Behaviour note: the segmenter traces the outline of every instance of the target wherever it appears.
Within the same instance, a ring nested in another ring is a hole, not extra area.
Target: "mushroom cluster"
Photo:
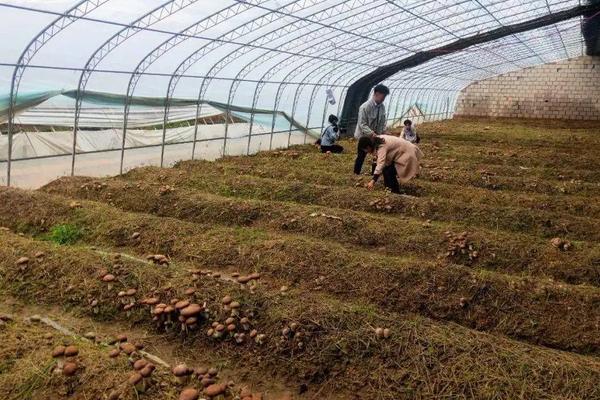
[[[152,379],[152,375],[155,369],[155,365],[142,358],[136,359],[129,359],[134,370],[127,381],[133,386],[137,392],[144,393],[147,389],[150,384]]]
[[[167,266],[171,263],[170,262],[167,256],[160,254],[151,254],[146,257],[147,260],[157,265],[163,265]]]
[[[169,185],[164,185],[159,188],[159,194],[161,195],[165,195],[167,194],[175,191],[175,188]]]
[[[198,399],[200,392],[193,386],[193,382],[199,382],[203,389],[204,395],[210,399],[212,399],[222,395],[226,395],[230,386],[233,386],[233,381],[228,384],[222,383],[218,383],[218,370],[214,368],[201,367],[194,369],[188,367],[184,364],[181,364],[174,367],[172,371],[180,384],[185,385],[192,385],[183,389],[179,398],[181,400]]]
[[[304,339],[305,335],[302,331],[299,323],[295,322],[291,322],[284,327],[281,332],[280,344],[288,343],[292,343],[292,347],[302,350],[304,347]]]
[[[72,345],[64,346],[61,345],[54,348],[52,352],[52,356],[56,361],[56,365],[53,371],[56,374],[61,374],[68,377],[75,375],[79,367],[76,358],[79,354],[79,350],[76,346]]]
[[[110,358],[117,358],[123,354],[126,355],[133,371],[129,376],[127,380],[127,384],[133,387],[137,393],[144,393],[150,385],[152,380],[152,374],[156,368],[155,365],[145,359],[139,354],[139,350],[143,349],[143,345],[139,343],[134,344],[129,342],[126,334],[120,334],[108,341],[108,345],[115,345],[108,353]],[[111,394],[111,398],[120,399],[120,393],[116,391]]]
[[[195,289],[191,288],[186,290],[184,294],[189,298],[187,299],[172,298],[168,303],[161,303],[159,297],[150,297],[142,300],[140,303],[150,307],[150,313],[158,328],[168,331],[173,330],[175,326],[179,326],[181,331],[185,333],[192,330],[196,330],[202,322],[208,319],[208,311],[205,304],[201,305],[195,302]]]
[[[453,257],[467,256],[470,262],[476,260],[479,256],[478,250],[475,250],[474,245],[471,241],[468,236],[468,232],[463,232],[459,234],[454,234],[449,231],[444,232],[448,242],[446,257],[450,258]]]
[[[20,257],[16,262],[16,266],[18,267],[20,271],[25,271],[29,265],[30,259],[27,257]]]
[[[558,237],[554,237],[550,242],[552,246],[562,251],[567,251],[573,248],[573,244],[569,241]]]
[[[231,296],[227,295],[221,299],[221,310],[207,331],[207,336],[217,339],[232,339],[238,344],[242,344],[249,340],[253,340],[258,344],[262,344],[266,336],[258,333],[257,329],[252,329],[251,314],[247,315],[243,315],[240,302],[235,301]]]
[[[391,330],[388,328],[384,328],[378,327],[376,328],[375,329],[375,335],[377,339],[388,339],[391,335]]]
[[[376,210],[385,211],[392,211],[393,207],[390,198],[386,196],[384,198],[372,201],[369,204],[369,206],[376,209]]]
[[[93,182],[86,183],[80,186],[80,188],[88,191],[93,190],[99,191],[107,187],[107,184],[104,182],[95,181]]]

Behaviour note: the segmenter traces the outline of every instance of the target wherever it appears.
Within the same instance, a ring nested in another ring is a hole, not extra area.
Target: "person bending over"
[[[338,117],[334,115],[330,115],[328,120],[330,124],[324,131],[320,139],[320,149],[322,153],[342,153],[344,149],[342,146],[335,144],[339,137]]]
[[[400,136],[401,138],[406,140],[413,144],[417,144],[420,143],[420,138],[416,131],[416,129],[413,125],[411,120],[408,119],[403,122],[404,127],[402,131]]]
[[[358,149],[365,154],[372,154],[377,156],[377,162],[372,180],[366,185],[369,190],[373,189],[380,175],[394,171],[394,175],[395,186],[391,188],[393,192],[398,193],[400,184],[406,183],[419,174],[420,168],[420,160],[423,155],[420,149],[415,145],[403,139],[389,135],[382,135],[378,136],[359,138]]]

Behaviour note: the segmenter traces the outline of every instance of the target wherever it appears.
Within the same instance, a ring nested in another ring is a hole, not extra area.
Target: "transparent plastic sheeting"
[[[461,39],[590,4],[592,0],[202,0],[0,0],[0,35],[6,39],[0,45],[0,120],[5,120],[10,104],[12,112],[0,140],[0,173],[6,183],[31,186],[27,173],[57,176],[75,174],[112,174],[137,165],[171,163],[180,159],[209,158],[224,154],[245,154],[307,141],[307,134],[318,134],[328,114],[340,114],[349,87],[360,78],[382,67],[424,52],[435,53],[434,60],[400,71],[385,81],[392,91],[386,103],[391,119],[413,114],[421,121],[451,117],[458,92],[472,82],[518,69],[583,55],[584,50],[580,16],[448,54],[435,50]],[[195,107],[200,103],[200,118],[214,117],[226,122],[214,125],[196,124]],[[6,135],[14,142],[8,152]],[[327,102],[332,93],[338,103]]]

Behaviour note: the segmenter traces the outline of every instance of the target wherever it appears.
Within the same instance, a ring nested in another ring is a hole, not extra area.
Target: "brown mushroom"
[[[143,369],[148,363],[145,359],[142,358],[134,362],[133,366],[134,370],[139,371]]]
[[[68,377],[75,375],[75,374],[77,371],[78,367],[76,363],[72,362],[66,362],[62,370],[63,374],[64,375]]]
[[[21,257],[16,261],[16,265],[19,266],[26,266],[29,262],[30,261],[28,257]]]
[[[112,349],[109,353],[109,357],[111,358],[115,358],[119,356],[120,354],[120,350],[118,349]]]
[[[57,367],[59,368],[63,368],[64,364],[64,360],[65,346],[56,346],[52,352],[52,357],[56,359],[57,359]]]
[[[129,343],[121,343],[120,346],[119,346],[122,351],[128,355],[130,355],[136,351],[136,347],[133,344]]]
[[[181,300],[175,304],[175,308],[179,310],[185,308],[190,305],[190,301],[186,300]]]
[[[197,400],[199,397],[199,393],[196,389],[192,388],[185,388],[181,393],[179,397],[179,400]]]
[[[193,303],[184,308],[180,310],[181,315],[187,318],[190,317],[194,316],[202,312],[203,308],[199,304]]]
[[[231,296],[227,295],[222,299],[222,304],[227,305],[229,305],[232,301],[232,300]]]
[[[107,283],[107,289],[110,290],[111,290],[113,286],[113,282],[114,282],[116,278],[115,277],[113,274],[107,274],[102,277],[102,281],[106,283]]]
[[[120,342],[126,342],[128,339],[127,335],[123,334],[119,334],[116,338],[117,341]]]
[[[173,374],[177,377],[178,381],[182,384],[184,384],[187,382],[188,378],[192,371],[184,364],[179,364],[172,369]]]
[[[73,357],[78,355],[79,353],[79,351],[77,347],[73,345],[72,345],[65,347],[64,353],[65,357]]]
[[[144,384],[142,375],[138,372],[133,372],[135,373],[131,374],[128,380],[129,384],[130,384],[135,387],[136,391],[144,393],[145,389],[145,384]]]
[[[214,397],[225,393],[227,386],[226,384],[212,384],[204,389],[204,394],[209,397]]]

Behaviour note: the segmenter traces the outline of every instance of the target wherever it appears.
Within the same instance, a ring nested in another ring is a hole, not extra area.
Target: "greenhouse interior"
[[[0,0],[2,45],[0,62],[0,237],[0,399],[201,400],[600,399],[600,42],[600,0]]]

